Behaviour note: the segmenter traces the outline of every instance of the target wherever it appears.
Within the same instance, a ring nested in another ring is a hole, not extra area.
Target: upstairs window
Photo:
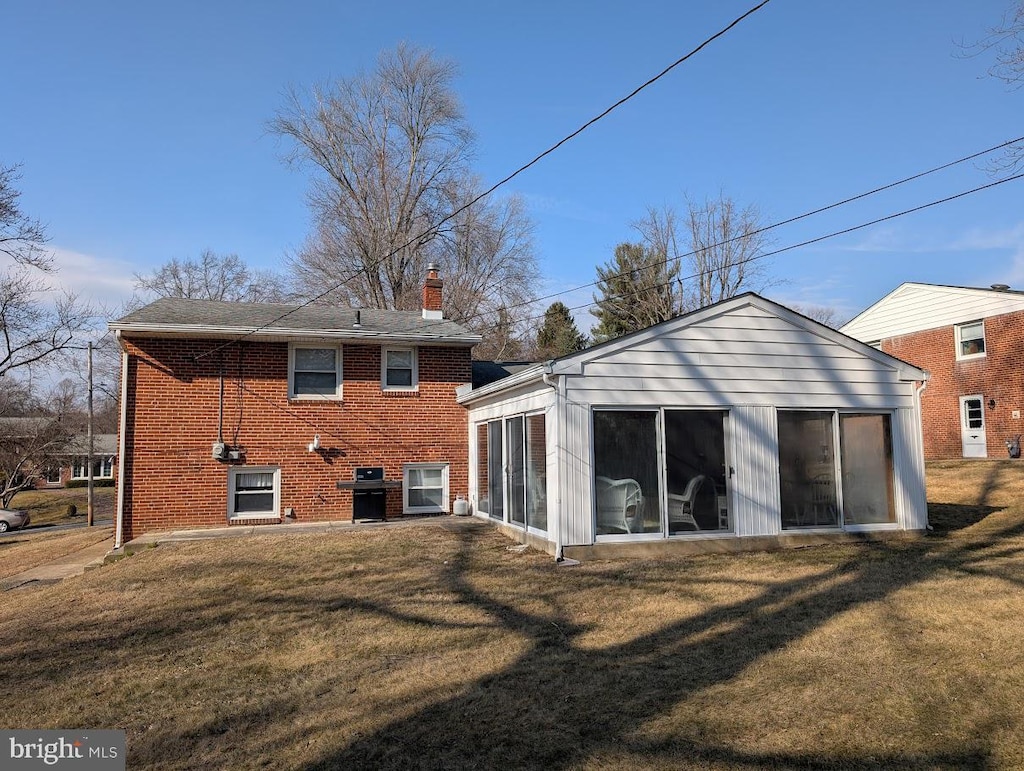
[[[341,397],[342,365],[341,346],[292,345],[289,352],[289,398],[298,399],[337,399]]]
[[[415,348],[384,348],[382,359],[382,388],[386,390],[415,390],[418,385],[417,357]]]
[[[956,359],[967,359],[985,356],[985,337],[983,320],[955,326],[956,338]]]

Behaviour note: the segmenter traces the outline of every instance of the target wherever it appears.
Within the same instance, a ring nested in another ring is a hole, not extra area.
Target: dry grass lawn
[[[414,527],[288,538],[250,538],[163,545],[50,588],[6,594],[0,611],[0,642],[6,658],[0,693],[7,723],[25,727],[116,727],[128,731],[129,769],[248,768],[843,769],[1024,768],[1024,463],[993,461],[934,465],[929,470],[937,531],[915,541],[651,561],[589,562],[575,568],[557,568],[547,555],[508,552],[508,542],[485,525],[459,520]]]

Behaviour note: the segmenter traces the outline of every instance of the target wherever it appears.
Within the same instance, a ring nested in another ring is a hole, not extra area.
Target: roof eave
[[[126,322],[110,322],[107,327],[121,337],[137,336],[188,339],[207,339],[226,340],[246,338],[255,338],[267,341],[281,341],[305,339],[327,339],[352,342],[386,341],[410,343],[430,343],[439,345],[471,346],[482,342],[482,337],[475,335],[445,335],[421,333],[397,333],[368,329],[304,329],[269,327],[235,327],[227,326],[164,324],[145,324]]]

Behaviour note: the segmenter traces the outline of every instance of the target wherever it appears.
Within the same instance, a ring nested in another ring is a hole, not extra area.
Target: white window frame
[[[290,343],[289,348],[288,373],[288,399],[293,400],[342,400],[343,346],[339,344],[307,343]],[[295,353],[296,349],[330,349],[336,352],[335,361],[336,365],[335,369],[336,385],[333,393],[325,394],[295,394]]]
[[[41,475],[41,477],[46,485],[58,485],[62,483],[62,476],[61,469],[58,465],[57,467],[49,467],[45,469]],[[57,478],[50,478],[55,475]]]
[[[968,360],[982,358],[986,356],[987,350],[984,321],[983,319],[955,325],[956,360]],[[964,340],[965,341],[981,339],[983,350],[977,353],[969,354],[962,353]],[[981,328],[981,336],[964,338],[963,331],[965,328],[977,326],[979,324]]]
[[[403,512],[408,514],[431,513],[450,513],[449,476],[449,463],[412,463],[403,465]],[[415,469],[440,469],[442,473],[443,501],[442,506],[410,506],[409,501],[410,479],[409,471]]]
[[[235,466],[228,469],[228,482],[227,513],[229,521],[270,519],[280,519],[280,468],[271,466]],[[267,512],[256,512],[234,513],[234,502],[236,491],[236,478],[242,473],[273,473],[273,511]]]
[[[107,455],[94,455],[93,459],[93,463],[98,466],[98,470],[94,469],[93,479],[113,479],[113,456]],[[84,480],[88,478],[88,464],[85,456],[79,456],[74,458],[71,467],[71,480]]]
[[[418,348],[414,346],[387,346],[382,348],[381,361],[381,388],[385,391],[414,391],[418,390]],[[411,386],[390,385],[387,383],[388,359],[388,352],[411,352]]]

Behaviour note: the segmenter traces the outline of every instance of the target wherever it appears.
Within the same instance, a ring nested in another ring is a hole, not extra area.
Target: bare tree
[[[135,273],[135,289],[161,297],[171,297],[246,302],[271,302],[283,300],[285,295],[281,278],[272,272],[252,269],[236,254],[219,255],[206,248],[197,259],[188,258],[181,260],[174,258],[147,275]]]
[[[692,276],[688,284],[690,293],[687,304],[692,308],[702,307],[734,296],[745,290],[761,291],[770,284],[766,266],[761,256],[767,249],[769,242],[767,234],[762,231],[762,222],[758,209],[752,205],[741,209],[732,200],[721,193],[717,199],[706,199],[702,205],[689,200],[686,226],[690,240],[690,261]]]
[[[843,325],[845,321],[836,308],[825,306],[809,304],[790,304],[788,307],[797,312],[832,329],[837,329]]]
[[[42,362],[77,346],[76,336],[89,328],[93,319],[92,311],[71,292],[54,293],[44,277],[54,271],[52,256],[45,248],[46,237],[43,225],[21,212],[18,200],[20,193],[12,186],[20,177],[16,167],[0,167],[0,253],[10,260],[0,273],[0,378],[12,372],[29,372]]]
[[[457,71],[452,63],[404,44],[380,55],[375,71],[301,93],[293,90],[270,129],[291,143],[289,162],[313,165],[316,173],[309,195],[315,225],[312,235],[290,262],[297,290],[309,297],[324,295],[324,301],[361,307],[412,310],[418,308],[427,263],[438,262],[446,284],[445,314],[486,335],[500,325],[515,324],[529,313],[536,273],[528,220],[521,202],[513,198],[495,203],[487,198],[460,212],[482,189],[470,170],[473,138],[451,84]]]
[[[20,166],[0,166],[0,253],[7,255],[17,265],[48,271],[52,268],[52,257],[45,247],[47,240],[44,227],[40,221],[32,218],[22,212],[19,205],[20,192],[15,185],[21,179]]]
[[[13,388],[19,394],[15,401],[5,400],[4,405],[8,412],[0,418],[0,507],[7,508],[19,492],[34,488],[36,478],[47,469],[59,465],[66,460],[69,447],[75,436],[82,432],[86,419],[80,408],[80,398],[72,381],[65,379],[56,385],[43,400],[34,399],[22,383]]]
[[[985,36],[972,43],[961,43],[959,47],[962,54],[967,58],[985,55],[994,55],[994,61],[988,71],[991,76],[1003,81],[1012,90],[1020,89],[1024,84],[1024,0],[1014,0],[1009,6],[998,24],[990,28]],[[989,164],[990,174],[1014,173],[1024,167],[1024,144],[1018,143],[1008,146],[998,158]]]

